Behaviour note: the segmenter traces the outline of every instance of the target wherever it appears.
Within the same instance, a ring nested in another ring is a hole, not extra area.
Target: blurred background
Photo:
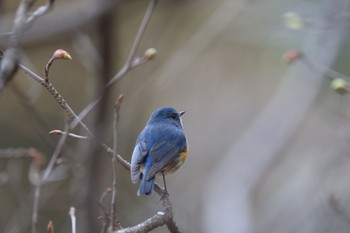
[[[113,105],[117,96],[123,92],[125,98],[120,110],[118,137],[118,152],[129,161],[137,137],[154,109],[165,106],[171,106],[186,112],[183,122],[190,146],[190,153],[185,164],[177,173],[167,177],[167,184],[175,214],[175,220],[183,232],[256,232],[343,233],[350,231],[350,156],[350,100],[348,95],[341,95],[331,88],[331,79],[349,74],[349,2],[345,0],[300,0],[292,1],[270,0],[260,1],[250,0],[159,0],[136,55],[142,57],[145,50],[152,47],[157,50],[156,58],[132,70],[104,94],[104,98],[84,120],[100,140],[112,147]],[[45,65],[56,49],[65,49],[74,58],[69,61],[56,61],[51,68],[49,79],[77,114],[104,91],[103,87],[124,64],[149,2],[145,0],[124,1],[62,0],[56,2],[53,10],[38,19],[22,38],[22,63],[41,76]],[[39,169],[44,170],[60,137],[48,134],[52,129],[64,129],[64,117],[61,109],[45,88],[19,71],[13,79],[0,94],[0,150],[13,149],[13,156],[0,159],[0,232],[30,232],[33,203],[33,159],[15,155],[34,147],[45,155],[46,161]],[[98,202],[101,196],[112,183],[111,157],[91,142],[68,138],[60,157],[62,162],[56,165],[47,183],[43,184],[39,208],[39,232],[45,232],[48,221],[53,220],[56,232],[70,232],[69,206],[77,208],[78,232],[100,232],[101,222]],[[136,196],[138,185],[131,184],[129,172],[118,166],[117,219],[124,226],[132,226],[163,210],[159,196],[141,197]],[[1,1],[0,33],[10,32],[19,1]],[[303,57],[288,65],[281,60],[283,54],[292,49],[303,51]],[[293,30],[286,25],[283,15],[287,12],[297,12],[302,19],[293,18],[299,26]],[[78,127],[72,133],[87,135],[84,130]],[[168,232],[164,226],[153,232]],[[3,36],[0,41],[3,48],[7,45]],[[47,3],[41,0],[36,2],[36,7]],[[104,200],[109,208],[110,194]]]

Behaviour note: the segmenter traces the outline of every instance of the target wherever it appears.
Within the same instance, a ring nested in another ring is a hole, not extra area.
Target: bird
[[[155,110],[151,115],[146,125],[139,135],[131,157],[130,168],[131,179],[132,183],[138,183],[141,177],[141,180],[137,194],[138,196],[145,195],[151,195],[153,191],[155,179],[156,175],[162,175],[164,184],[163,195],[168,194],[165,179],[165,175],[172,173],[178,170],[185,161],[188,153],[188,149],[187,140],[183,128],[181,117],[185,112],[183,111],[178,112],[175,108],[169,107],[164,107]],[[143,175],[141,176],[141,171]]]

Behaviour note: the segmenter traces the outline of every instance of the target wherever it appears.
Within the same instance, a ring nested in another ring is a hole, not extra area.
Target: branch
[[[162,189],[158,190],[159,186],[155,186],[155,190],[160,196],[163,195],[162,199],[165,212],[157,212],[155,215],[141,223],[134,226],[115,231],[113,232],[116,233],[145,233],[164,225],[167,225],[168,229],[171,233],[179,233],[181,232],[177,226],[173,218],[173,213],[171,205],[168,194],[164,195]]]
[[[69,214],[71,219],[72,229],[72,233],[76,233],[76,218],[75,213],[75,209],[72,205],[72,207],[70,207]]]
[[[150,231],[159,227],[166,224],[167,220],[168,219],[164,218],[165,214],[162,212],[158,212],[157,214],[141,223],[136,225],[132,227],[126,228],[116,231],[114,232],[117,233],[139,233],[150,232]]]
[[[71,133],[67,133],[63,131],[59,130],[53,130],[49,132],[49,134],[54,135],[61,135],[66,134],[70,137],[78,139],[88,140],[89,139],[88,137],[75,134]]]
[[[113,177],[112,190],[111,211],[111,225],[112,231],[115,231],[117,227],[116,210],[116,201],[117,195],[116,197],[117,187],[117,178],[118,180],[116,163],[117,145],[117,139],[118,127],[119,119],[120,117],[119,112],[123,99],[124,98],[122,94],[120,95],[119,95],[116,102],[114,106],[115,115],[114,119],[113,142],[113,150],[114,154],[112,157],[112,165]]]
[[[173,218],[174,217],[171,203],[168,194],[164,194],[163,190],[159,185],[155,184],[154,189],[155,192],[160,196],[161,196],[162,204],[164,208],[164,212],[159,212],[157,213],[152,217],[148,219],[141,223],[131,227],[126,228],[119,230],[113,232],[115,233],[145,233],[150,231],[161,226],[166,225],[171,233],[181,233]]]
[[[103,203],[105,198],[112,190],[111,188],[107,188],[102,194],[98,203],[101,215],[99,218],[102,219],[103,223],[103,224],[102,228],[100,232],[102,233],[106,233],[109,227],[110,223],[110,216]]]
[[[158,0],[151,0],[148,7],[136,36],[126,61],[124,65],[120,71],[112,78],[106,86],[108,87],[120,79],[128,72],[131,67],[133,61],[137,50],[140,44],[145,31],[147,26],[149,22]]]
[[[46,38],[64,34],[71,34],[75,33],[77,28],[81,28],[82,26],[107,13],[116,8],[114,7],[122,1],[118,0],[115,0],[113,1],[68,1],[61,4],[57,4],[57,8],[51,12],[50,16],[41,21],[35,21],[35,24],[30,24],[30,30],[26,30],[25,37],[21,39],[23,44],[33,43]],[[2,26],[0,30],[0,46],[4,46],[7,42],[12,34],[12,30],[6,33],[3,29],[9,28],[9,24],[12,22],[13,18],[12,14],[2,14],[1,20]],[[55,24],[55,28],[51,26]]]
[[[20,40],[24,31],[29,28],[38,17],[43,15],[51,9],[53,5],[54,0],[49,0],[45,6],[41,6],[28,17],[27,16],[30,8],[36,0],[22,0],[19,5],[17,9],[16,16],[14,21],[14,25],[12,29],[12,33],[10,33],[10,37],[9,46],[4,53],[1,61],[0,72],[0,90],[4,88],[7,83],[12,79],[16,72],[17,72],[20,58],[20,49],[19,51],[20,44]]]
[[[40,197],[41,189],[41,185],[44,184],[47,179],[51,173],[58,157],[61,152],[62,149],[67,137],[67,133],[69,129],[69,126],[68,121],[65,116],[65,130],[66,134],[63,134],[60,139],[52,156],[48,165],[45,170],[43,175],[39,181],[35,186],[34,201],[33,205],[32,220],[32,233],[36,233],[37,231],[38,217],[38,213]]]
[[[35,11],[30,14],[26,21],[24,27],[25,25],[25,30],[29,28],[34,22],[37,18],[45,14],[51,10],[53,8],[54,0],[48,0],[47,4],[43,6],[38,7]]]
[[[146,62],[151,59],[144,56],[144,59],[135,59],[135,55],[143,37],[145,31],[152,15],[158,0],[151,0],[145,14],[132,46],[130,50],[129,54],[123,66],[112,78],[107,84],[104,89],[105,90],[102,95],[83,109],[77,118],[71,123],[70,128],[73,129],[78,125],[80,121],[82,121],[85,116],[89,113],[102,98],[107,89],[122,78],[132,69]]]
[[[32,150],[37,150],[33,148],[9,148],[7,149],[0,149],[0,159],[13,159],[24,158],[28,158],[32,157]]]

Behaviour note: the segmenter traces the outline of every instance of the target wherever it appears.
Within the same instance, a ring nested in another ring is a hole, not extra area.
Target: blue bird
[[[187,141],[183,129],[181,118],[180,117],[186,112],[179,112],[173,108],[168,107],[164,108],[159,108],[152,113],[144,129],[143,129],[138,137],[131,159],[131,179],[133,183],[137,183],[139,181],[142,170],[143,174],[137,195],[151,195],[153,191],[156,174],[160,174],[163,176],[164,186],[164,194],[167,194],[167,190],[164,175],[175,172],[184,162],[187,156],[188,150]]]

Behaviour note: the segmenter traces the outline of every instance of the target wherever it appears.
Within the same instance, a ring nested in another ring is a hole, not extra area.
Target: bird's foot
[[[163,193],[161,195],[160,201],[164,200],[165,197],[166,199],[169,195],[169,194],[166,188],[163,188]]]

